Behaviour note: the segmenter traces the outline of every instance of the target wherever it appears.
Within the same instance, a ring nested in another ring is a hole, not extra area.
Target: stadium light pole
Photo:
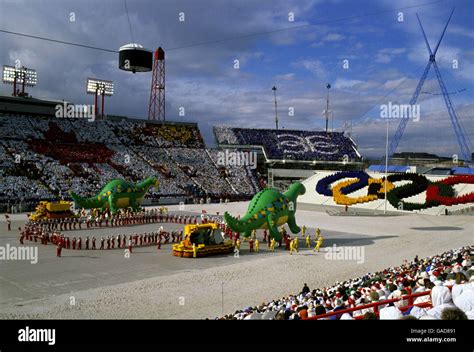
[[[114,85],[112,81],[103,80],[99,79],[92,78],[88,78],[86,84],[86,88],[87,94],[94,94],[94,107],[96,116],[98,112],[98,105],[97,101],[98,95],[101,95],[102,102],[102,106],[101,117],[105,117],[104,106],[104,100],[105,96],[112,96],[114,92]]]
[[[37,82],[37,74],[36,70],[23,67],[18,67],[14,66],[4,65],[3,68],[3,83],[13,85],[13,96],[19,96],[26,97],[25,86],[32,87],[36,86]],[[17,92],[17,88],[21,83],[21,93]]]
[[[388,167],[388,118],[386,118],[386,144],[385,163],[385,172],[384,191],[385,198],[384,207],[384,214],[386,214],[387,210],[387,187]]]
[[[332,86],[328,83],[326,87],[327,89],[326,111],[325,110],[326,124],[326,134],[328,131],[328,126],[329,108],[329,91],[331,87]]]
[[[278,124],[277,107],[276,90],[277,90],[276,86],[273,86],[272,90],[274,93],[274,98],[275,114],[275,118],[276,130],[278,130]]]

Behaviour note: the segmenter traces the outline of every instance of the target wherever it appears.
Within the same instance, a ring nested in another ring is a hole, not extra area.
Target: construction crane
[[[436,61],[436,55],[449,23],[452,17],[455,8],[453,8],[439,40],[434,50],[431,49],[419,16],[416,14],[429,54],[429,60],[418,84],[410,100],[409,104],[414,105],[417,101],[428,74],[433,65],[437,78],[451,121],[459,146],[462,158],[467,161],[471,160],[470,147],[464,133],[453,105]],[[402,119],[388,149],[388,157],[391,157],[395,152],[402,137],[409,120],[409,117]]]

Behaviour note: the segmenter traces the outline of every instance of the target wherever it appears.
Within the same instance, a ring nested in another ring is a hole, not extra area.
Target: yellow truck
[[[184,227],[184,240],[179,243],[172,246],[172,254],[175,256],[182,257],[193,258],[193,243],[196,248],[196,257],[202,257],[214,255],[227,254],[234,252],[234,245],[232,241],[228,240],[224,240],[222,233],[217,224],[213,223],[206,223],[204,224],[189,224]]]

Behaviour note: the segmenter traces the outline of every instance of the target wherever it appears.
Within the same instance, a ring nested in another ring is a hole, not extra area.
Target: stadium
[[[72,50],[108,50],[50,37],[3,30],[0,35],[17,41],[8,58],[3,56],[3,85],[0,96],[0,260],[0,319],[168,319],[265,320],[474,320],[474,242],[474,176],[472,138],[472,95],[456,105],[458,96],[446,89],[443,66],[438,67],[435,56],[443,38],[460,32],[460,21],[445,3],[436,8],[448,21],[433,26],[445,28],[435,48],[426,41],[430,57],[423,53],[424,70],[415,70],[417,77],[401,96],[369,100],[375,110],[387,102],[434,104],[442,120],[435,133],[418,131],[413,117],[393,117],[397,125],[384,119],[368,136],[363,133],[374,126],[366,119],[349,128],[333,118],[353,94],[339,84],[316,83],[325,87],[314,105],[324,113],[317,119],[310,115],[286,122],[287,107],[278,98],[276,85],[259,104],[266,113],[258,116],[240,100],[233,107],[251,111],[250,118],[243,113],[233,120],[221,114],[232,94],[220,101],[219,84],[198,103],[209,113],[214,109],[219,117],[202,122],[199,116],[182,115],[174,61],[182,60],[164,47],[152,51],[134,42],[112,52],[113,66],[102,67],[94,54],[88,59],[100,66],[78,71],[82,81],[70,87],[77,95],[40,84],[49,73],[15,64],[16,47],[38,42]],[[423,44],[424,26],[418,17],[416,39]],[[472,77],[448,81],[472,86]],[[65,79],[68,74],[66,67],[53,74]],[[365,97],[358,96],[362,111],[367,110]],[[472,4],[460,1],[458,6],[472,10]],[[175,75],[165,72],[165,60]],[[190,77],[190,91],[197,93]],[[111,81],[112,72],[122,78]],[[97,74],[108,79],[88,78]],[[430,10],[420,5],[416,11]]]

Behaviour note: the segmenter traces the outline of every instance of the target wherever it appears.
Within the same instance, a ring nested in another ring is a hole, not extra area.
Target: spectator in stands
[[[399,320],[418,320],[417,318],[412,315],[404,315],[406,316],[402,316]]]
[[[375,302],[379,301],[379,295],[377,291],[370,291],[369,297],[370,297],[371,302]]]
[[[349,313],[345,313],[341,316],[340,320],[354,320],[351,314]]]
[[[382,320],[393,320],[400,319],[402,316],[402,312],[392,303],[390,303],[389,306],[381,309],[379,315],[379,319]]]
[[[453,300],[454,304],[462,310],[470,319],[474,319],[474,275],[472,275],[469,283],[461,284],[462,288],[456,290],[456,293],[453,293]],[[455,286],[454,285],[453,290]]]
[[[324,314],[326,314],[326,310],[323,305],[317,304],[315,308],[315,312],[316,316]]]
[[[374,314],[376,313],[371,312],[368,312],[364,313],[364,314],[362,319],[365,320],[376,320],[378,319],[376,315]]]
[[[405,295],[415,292],[433,291],[428,295],[418,297],[414,304],[433,301],[432,308],[411,307],[405,314],[421,319],[440,319],[442,311],[447,308],[458,306],[470,320],[474,318],[474,307],[473,268],[462,266],[463,275],[455,275],[461,272],[461,267],[454,264],[468,264],[474,247],[466,247],[455,250],[448,251],[440,255],[405,263],[399,267],[385,269],[381,272],[369,273],[361,277],[343,282],[336,282],[334,286],[319,289],[293,296],[284,297],[267,305],[262,304],[261,308],[278,311],[283,309],[288,317],[295,317],[295,313],[299,313],[303,306],[307,307],[308,318],[349,308],[393,298],[399,300],[394,303],[380,304],[380,319],[398,319],[402,317],[401,308],[408,306],[408,299],[400,299]],[[373,308],[355,310],[352,314],[354,318],[358,316],[367,319],[374,318]],[[332,317],[323,319],[337,319],[343,317],[337,314]],[[452,295],[447,285],[454,285]],[[470,277],[470,283],[463,279]]]
[[[428,311],[427,314],[432,316],[440,320],[441,313],[443,309],[448,308],[454,307],[454,304],[452,302],[451,292],[450,292],[449,288],[443,285],[442,281],[438,280],[434,282],[435,285],[431,291],[431,299],[433,308]]]
[[[300,319],[306,319],[308,316],[308,307],[305,305],[299,308],[298,309],[298,314]]]
[[[465,313],[460,309],[456,307],[452,307],[450,308],[446,308],[442,310],[440,318],[442,320],[468,320],[468,319]]]
[[[262,145],[270,159],[294,159],[311,161],[315,160],[334,161],[341,161],[346,154],[350,159],[360,159],[353,141],[345,136],[342,132],[326,132],[287,130],[283,132],[271,129],[253,129],[221,127],[219,126],[214,128],[214,133],[219,144],[236,145]]]
[[[221,198],[247,199],[260,190],[256,173],[248,168],[229,165],[216,165],[217,151],[207,150],[197,127],[192,125],[173,125],[151,124],[138,121],[100,121],[88,122],[84,120],[3,116],[0,120],[0,176],[2,180],[0,187],[0,209],[15,206],[22,200],[31,208],[40,200],[51,200],[67,197],[70,190],[82,196],[93,196],[111,179],[126,179],[136,183],[152,175],[158,176],[161,187],[148,193],[147,197],[157,198],[161,196],[196,196],[201,197],[205,195],[215,199]],[[199,194],[193,194],[189,191],[193,186]],[[20,155],[20,163],[16,162]]]

